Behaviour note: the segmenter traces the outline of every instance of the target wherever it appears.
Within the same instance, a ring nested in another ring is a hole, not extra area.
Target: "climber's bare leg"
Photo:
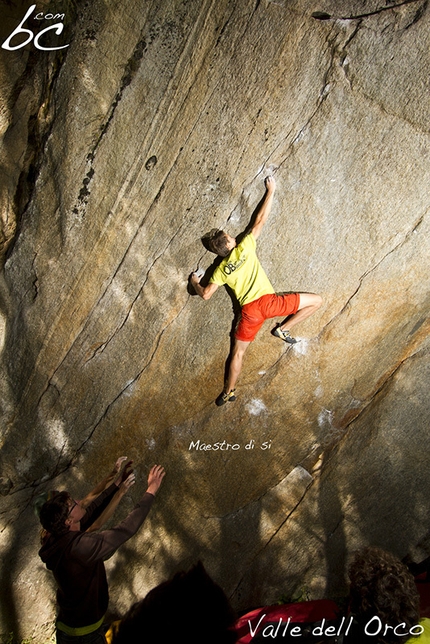
[[[312,315],[319,309],[322,304],[322,300],[321,295],[309,293],[299,293],[300,299],[299,307],[296,313],[288,318],[286,321],[281,324],[279,328],[282,330],[289,330],[296,325]]]
[[[234,389],[238,378],[242,368],[244,354],[250,343],[251,342],[242,341],[235,338],[235,341],[232,352],[228,375],[225,388],[225,392],[228,393]]]

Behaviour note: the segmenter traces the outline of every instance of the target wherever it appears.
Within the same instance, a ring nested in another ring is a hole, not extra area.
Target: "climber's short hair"
[[[230,252],[230,250],[227,245],[228,240],[228,236],[223,230],[215,229],[209,235],[207,239],[207,244],[211,251],[218,255],[222,257],[226,257]]]

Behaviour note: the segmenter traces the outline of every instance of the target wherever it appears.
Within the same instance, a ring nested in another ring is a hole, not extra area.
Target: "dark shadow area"
[[[23,553],[29,553],[29,544],[36,543],[35,555],[37,555],[37,550],[40,546],[40,540],[34,539],[34,535],[40,535],[40,527],[34,514],[30,494],[27,499],[17,501],[14,510],[19,512],[16,521],[11,521],[8,525],[8,547],[2,551],[1,571],[2,589],[0,603],[0,639],[3,635],[9,644],[20,644],[28,634],[23,631],[19,599],[16,592],[16,582],[22,570]],[[47,572],[45,582],[52,590],[52,600],[55,598],[55,586],[53,580]]]
[[[23,536],[20,530],[14,525],[10,532],[10,545],[8,549],[2,553],[2,562],[1,571],[2,587],[0,612],[2,628],[0,634],[7,635],[10,633],[17,634],[19,631],[19,612],[15,602],[14,593],[15,578],[20,556],[21,549],[23,546]]]
[[[339,589],[345,588],[346,584],[345,574],[347,566],[347,543],[345,533],[343,527],[343,512],[340,494],[335,478],[331,477],[320,489],[319,494],[320,513],[321,523],[325,533],[324,545],[326,566],[326,583],[324,596],[337,599],[339,595]],[[326,450],[322,462],[322,469],[324,467],[325,460],[330,458],[330,450]]]
[[[163,644],[183,641],[192,644],[199,644],[203,641],[213,644],[232,644],[237,640],[233,629],[235,615],[223,590],[208,575],[202,563],[200,562],[187,572],[181,571],[149,592],[144,599],[132,606],[128,612],[121,620],[113,639],[113,644],[126,644],[143,640]]]
[[[389,378],[363,411],[345,428],[333,426],[332,442],[324,449],[319,496],[319,518],[325,534],[324,549],[327,569],[325,595],[336,599],[338,591],[346,586],[346,574],[350,549],[352,521],[359,533],[361,543],[378,547],[405,561],[414,576],[423,574],[426,582],[430,558],[415,562],[407,553],[414,546],[411,535],[420,529],[423,516],[428,515],[428,499],[423,491],[428,487],[425,450],[418,462],[420,433],[416,431],[416,418],[427,418],[428,398],[423,384],[426,379],[420,369],[428,369],[424,353],[416,354],[402,365],[402,370],[409,373],[395,373],[394,378]],[[342,462],[351,462],[356,455],[355,464],[347,475]],[[403,390],[414,390],[413,398],[409,399]],[[334,400],[331,409],[339,407]],[[405,401],[400,406],[397,401]]]

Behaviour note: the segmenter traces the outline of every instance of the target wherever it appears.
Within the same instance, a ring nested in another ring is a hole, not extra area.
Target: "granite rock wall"
[[[45,11],[65,7],[63,42],[71,45],[60,52],[39,51],[31,43],[15,51],[1,51],[1,213],[4,266],[0,287],[2,449],[0,459],[2,600],[0,632],[47,641],[55,614],[53,582],[38,558],[38,523],[32,511],[33,498],[45,490],[64,487],[81,496],[124,454],[134,459],[139,480],[116,514],[122,517],[142,492],[150,465],[161,462],[169,473],[145,528],[108,563],[112,612],[120,612],[166,576],[201,559],[238,609],[296,596],[305,587],[313,598],[345,594],[345,566],[353,549],[371,542],[403,555],[425,556],[429,521],[428,490],[428,287],[430,166],[429,113],[430,12],[427,0],[388,2],[349,0],[131,0],[126,3],[97,0],[65,4],[41,3]],[[201,235],[218,226],[235,235],[244,229],[264,193],[264,177],[273,172],[278,186],[270,218],[258,242],[260,258],[276,290],[320,292],[325,305],[296,330],[301,341],[291,349],[271,336],[269,321],[248,350],[236,402],[217,409],[213,401],[221,390],[235,315],[235,303],[223,288],[208,303],[193,295],[187,285],[188,274],[199,266],[210,271],[214,258],[202,245]],[[5,7],[2,42],[20,20],[29,4]]]

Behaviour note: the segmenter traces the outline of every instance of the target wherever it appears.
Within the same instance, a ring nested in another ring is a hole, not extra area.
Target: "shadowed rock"
[[[37,521],[32,517],[31,498],[45,489],[67,487],[83,494],[122,453],[141,465],[141,474],[158,461],[169,473],[148,529],[156,538],[138,537],[109,563],[112,609],[120,612],[174,570],[200,558],[239,609],[268,604],[307,585],[314,598],[344,589],[344,564],[350,551],[363,543],[374,542],[402,556],[421,542],[427,531],[429,474],[426,466],[428,402],[429,110],[428,92],[429,12],[425,1],[399,3],[397,7],[356,1],[334,2],[170,1],[111,3],[96,0],[89,6],[79,1],[65,18],[70,46],[64,53],[36,52],[31,45],[15,52],[1,51],[1,83],[6,106],[1,117],[1,205],[5,262],[0,288],[2,446],[0,472],[3,531],[0,539],[4,592],[0,631],[44,639],[54,616],[54,594],[37,555]],[[323,295],[324,307],[296,330],[301,341],[291,349],[273,337],[267,322],[248,351],[236,402],[217,409],[213,400],[221,392],[234,315],[231,298],[222,288],[208,303],[190,295],[187,276],[199,266],[209,270],[214,260],[200,240],[214,226],[235,234],[243,230],[264,192],[264,177],[274,172],[278,187],[270,218],[258,242],[260,259],[277,291],[313,291]],[[2,31],[3,41],[22,17],[21,8],[11,7]],[[224,442],[236,448],[199,449]]]

